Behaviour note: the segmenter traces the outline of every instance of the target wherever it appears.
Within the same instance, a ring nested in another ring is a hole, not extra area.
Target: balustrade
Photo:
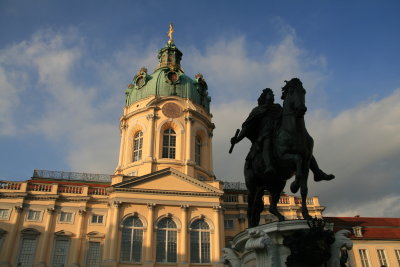
[[[65,193],[78,194],[82,194],[83,190],[83,187],[79,186],[70,186],[60,185],[58,188],[58,193]]]
[[[20,190],[21,188],[21,184],[23,183],[17,182],[1,181],[0,182],[0,189],[9,190]]]
[[[89,188],[88,193],[90,195],[108,195],[107,190],[106,192],[106,188]]]
[[[27,190],[30,191],[48,192],[51,192],[52,186],[53,185],[45,184],[28,184]]]

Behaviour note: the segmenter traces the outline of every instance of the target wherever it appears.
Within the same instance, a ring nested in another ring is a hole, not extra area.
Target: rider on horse
[[[272,140],[274,132],[277,128],[277,124],[280,120],[282,109],[281,105],[274,103],[274,95],[272,90],[266,87],[258,99],[258,106],[253,109],[247,119],[242,125],[242,129],[237,137],[231,140],[232,144],[240,142],[245,136],[252,141],[252,145],[246,159],[246,168],[251,168],[251,163],[256,154],[261,152],[265,165],[264,174],[275,174],[276,172],[272,160]]]
[[[231,144],[233,145],[241,141],[245,136],[253,143],[246,158],[245,168],[252,168],[252,161],[258,152],[262,154],[262,155],[265,166],[263,173],[267,175],[274,175],[276,171],[273,162],[273,149],[272,151],[274,134],[279,127],[282,115],[282,108],[280,104],[274,103],[274,96],[273,91],[269,88],[265,88],[258,99],[258,106],[253,109],[246,120],[242,125],[242,128],[238,136],[231,138]],[[310,167],[314,174],[314,181],[330,180],[335,177],[332,175],[328,175],[320,169],[314,157],[312,157],[312,163]],[[285,86],[282,90],[282,99],[285,99],[287,92]]]

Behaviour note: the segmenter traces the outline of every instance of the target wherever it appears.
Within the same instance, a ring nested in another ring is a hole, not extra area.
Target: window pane
[[[63,267],[66,265],[67,255],[68,250],[69,242],[68,240],[56,240],[55,245],[53,257],[53,261],[52,266],[55,267]]]
[[[143,235],[143,224],[139,218],[131,216],[125,219],[123,223],[124,226],[122,231],[121,250],[121,255],[120,257],[121,261],[130,262],[141,262],[142,249]]]
[[[18,260],[18,266],[25,267],[30,267],[33,265],[33,261],[36,247],[36,239],[34,239],[24,238],[22,241],[20,252]]]
[[[166,245],[165,247],[166,239],[166,230],[159,230],[157,231],[156,256],[156,261],[159,262],[166,262]]]
[[[101,262],[101,254],[100,247],[101,249],[100,242],[89,242],[89,246],[87,254],[87,261],[86,266],[89,267],[96,267],[100,266]]]
[[[200,257],[199,253],[200,249],[199,244],[199,232],[190,231],[190,259],[191,263],[200,263]]]
[[[0,218],[3,219],[8,219],[9,210],[7,209],[0,209]]]
[[[132,229],[125,229],[125,227],[122,231],[121,251],[121,261],[130,261],[130,253],[132,249],[131,244],[132,246],[131,241]]]

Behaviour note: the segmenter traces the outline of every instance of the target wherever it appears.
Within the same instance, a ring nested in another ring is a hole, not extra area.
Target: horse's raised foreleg
[[[308,187],[307,183],[309,170],[307,165],[304,169],[304,174],[301,180],[300,181],[300,190],[302,201],[302,214],[304,219],[307,220],[311,220],[312,218],[309,214],[307,206]]]
[[[303,160],[302,157],[298,154],[285,154],[280,157],[283,160],[294,161],[296,166],[296,172],[295,179],[291,184],[290,188],[292,193],[297,193],[300,187],[300,182],[302,179],[302,174],[303,176],[302,169]]]
[[[281,181],[274,186],[275,188],[269,190],[271,194],[271,201],[269,209],[269,212],[277,217],[279,221],[284,221],[285,219],[283,215],[278,211],[277,205],[279,201],[281,192],[282,192],[284,187],[286,183],[285,181]]]

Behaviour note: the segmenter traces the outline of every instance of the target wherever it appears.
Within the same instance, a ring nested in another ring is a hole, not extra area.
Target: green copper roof
[[[208,113],[211,99],[208,95],[208,90],[207,85],[201,74],[197,74],[194,80],[185,75],[183,70],[180,65],[182,54],[177,47],[173,43],[169,43],[166,47],[162,48],[159,52],[158,56],[159,60],[159,64],[153,74],[148,74],[146,68],[141,68],[134,78],[132,82],[125,91],[126,95],[126,107],[136,102],[149,96],[169,96],[174,95],[189,99],[199,105],[204,107]]]

